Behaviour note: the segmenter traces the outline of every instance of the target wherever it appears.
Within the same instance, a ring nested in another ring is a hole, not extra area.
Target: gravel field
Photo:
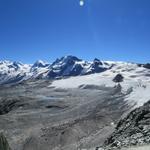
[[[116,123],[123,113],[129,109],[127,104],[124,101],[125,94],[122,93],[120,87],[111,88],[103,86],[84,86],[79,88],[69,89],[63,89],[51,87],[51,81],[30,81],[19,84],[19,85],[0,87],[0,98],[2,111],[0,117],[0,129],[6,136],[13,150],[54,150],[58,149],[65,150],[90,149],[94,147],[102,145],[104,141],[113,131]]]

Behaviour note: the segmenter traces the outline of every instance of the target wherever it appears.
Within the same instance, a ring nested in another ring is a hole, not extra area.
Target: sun
[[[79,5],[82,6],[84,5],[84,1],[82,0],[80,0]]]

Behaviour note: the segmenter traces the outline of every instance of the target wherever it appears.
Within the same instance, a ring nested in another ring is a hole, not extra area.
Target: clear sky
[[[51,62],[57,58],[66,55],[74,55],[82,59],[90,60],[96,57],[103,60],[118,60],[136,62],[150,62],[150,0],[84,0],[85,4],[82,6],[79,5],[79,0],[0,0],[0,60],[8,59],[25,62],[26,63],[32,63],[39,59],[45,60]]]

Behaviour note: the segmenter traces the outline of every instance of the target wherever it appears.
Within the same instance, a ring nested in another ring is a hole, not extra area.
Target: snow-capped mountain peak
[[[33,65],[32,68],[38,67],[36,68],[40,67],[38,68],[45,67],[46,67],[50,65],[49,63],[48,65],[48,63],[41,60],[37,60]]]
[[[54,67],[55,65],[59,66],[57,65],[62,65],[69,64],[81,61],[83,60],[77,58],[77,57],[69,55],[67,56],[61,57],[60,59],[58,58],[53,62],[52,66]]]
[[[0,61],[0,84],[4,84],[6,83],[19,81],[20,82],[24,80],[32,78],[49,79],[61,78],[71,76],[80,76],[92,74],[96,73],[100,73],[108,71],[111,73],[111,72],[120,73],[128,72],[129,75],[132,71],[134,75],[130,75],[132,76],[139,76],[138,72],[140,72],[141,74],[141,68],[145,68],[143,72],[142,70],[142,74],[146,74],[147,78],[149,75],[149,64],[138,64],[134,63],[118,62],[106,61],[102,61],[96,58],[92,61],[85,61],[74,56],[70,55],[56,59],[52,64],[48,63],[41,60],[36,61],[33,65],[25,64],[15,61]]]

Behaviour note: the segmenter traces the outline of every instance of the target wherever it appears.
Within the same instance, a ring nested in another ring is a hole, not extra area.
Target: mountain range
[[[24,63],[13,61],[15,62],[9,61],[0,61],[0,84],[13,83],[20,82],[24,80],[31,79],[52,79],[65,77],[70,76],[85,75],[95,73],[99,73],[104,71],[108,69],[110,69],[111,65],[105,62],[103,62],[98,59],[94,59],[92,62],[84,61],[74,56],[66,56],[59,59],[57,59],[52,63],[50,64],[40,60],[31,65],[32,64],[22,64]]]
[[[109,70],[118,64],[120,62],[100,61],[100,60],[96,58],[92,61],[85,61],[74,56],[69,55],[71,56],[66,56],[59,59],[57,59],[52,63],[47,63],[41,60],[36,61],[34,64],[24,64],[20,62],[14,61],[0,61],[0,84],[16,83],[29,79],[55,79],[67,77],[72,76],[76,76],[87,75],[95,73],[100,73]],[[126,67],[126,64],[131,65],[136,65],[139,67],[144,67],[148,69],[150,69],[150,64],[141,64],[127,63],[123,63]]]

